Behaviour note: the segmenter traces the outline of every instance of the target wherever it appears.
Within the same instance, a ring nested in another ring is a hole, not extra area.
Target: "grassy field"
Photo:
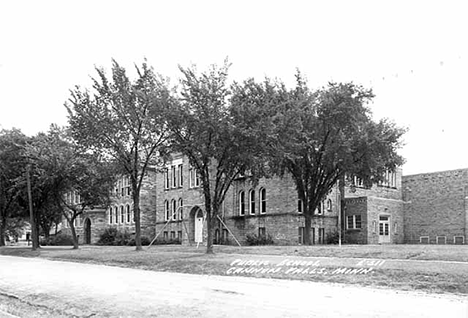
[[[417,290],[427,292],[468,294],[468,246],[414,245],[380,245],[308,246],[273,246],[249,247],[215,246],[215,255],[206,255],[204,247],[169,245],[146,247],[140,252],[136,252],[134,247],[100,246],[88,246],[76,250],[66,247],[44,247],[37,251],[24,247],[8,247],[0,248],[0,254],[28,257],[39,257],[48,259],[91,263],[158,271],[166,271],[210,275],[236,275],[256,277],[303,280],[349,284],[405,290]],[[278,268],[285,261],[298,262],[299,266],[283,266],[281,271],[255,271],[235,272],[232,268],[259,268],[270,269]],[[346,274],[342,269],[357,269],[363,267],[372,269],[364,274]],[[370,260],[382,260],[381,265],[373,267],[359,265],[363,259]],[[242,261],[255,261],[260,264],[242,265]],[[300,264],[309,264],[317,262],[311,266]]]

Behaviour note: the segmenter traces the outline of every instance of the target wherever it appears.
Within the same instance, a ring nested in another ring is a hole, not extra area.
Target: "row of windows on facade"
[[[171,189],[182,188],[184,184],[183,171],[183,167],[182,163],[177,165],[173,165],[165,169],[164,174],[164,187],[166,190]],[[189,188],[195,188],[201,186],[201,180],[199,175],[196,169],[190,166],[189,171]]]
[[[327,199],[322,201],[314,212],[314,214],[322,215],[325,211],[332,212],[333,207],[332,206],[332,201],[331,199]],[[298,213],[302,214],[304,210],[303,201],[300,199],[298,199],[298,204],[297,209]]]
[[[131,191],[130,180],[129,176],[122,176],[116,183],[116,187],[114,191],[114,194],[117,196],[122,196],[122,197],[131,195]]]
[[[67,204],[71,205],[78,204],[81,202],[81,198],[77,191],[69,191],[68,193],[67,191],[66,197],[65,199]]]
[[[381,215],[378,222],[374,220],[372,223],[372,233],[379,233],[379,235],[384,235],[386,236],[390,234],[390,216]],[[358,230],[362,229],[362,220],[361,215],[350,215],[346,217],[346,228],[349,230]],[[398,231],[398,223],[394,221],[393,226],[393,232],[396,234]]]
[[[450,243],[457,244],[465,244],[465,236],[453,236],[452,240],[447,240],[447,236],[443,235],[444,236],[435,236],[435,240],[431,240],[429,236],[420,236],[419,241],[422,244],[431,244],[431,242],[435,243],[436,244],[446,244]]]
[[[386,171],[384,174],[383,179],[377,183],[377,185],[382,187],[397,188],[397,176],[396,172],[394,172]],[[356,176],[355,175],[352,179],[352,181],[353,185],[357,187],[365,188],[364,182],[363,179]]]
[[[134,223],[134,216],[133,209],[129,206],[131,205],[125,205],[127,206],[123,206],[117,207],[117,206],[109,208],[109,218],[108,220],[109,224],[129,224]]]

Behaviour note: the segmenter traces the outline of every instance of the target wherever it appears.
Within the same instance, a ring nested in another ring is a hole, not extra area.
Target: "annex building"
[[[466,244],[468,216],[468,168],[459,170],[404,176],[401,170],[386,174],[384,182],[367,189],[357,177],[345,190],[345,207],[339,218],[339,193],[337,186],[315,212],[312,221],[311,236],[314,244],[329,244],[337,242],[339,219],[342,223],[343,242],[350,244]],[[220,218],[215,221],[214,244],[246,244],[251,236],[271,238],[275,244],[288,245],[304,244],[304,217],[302,213],[302,203],[298,198],[293,180],[286,176],[282,178],[261,179],[255,188],[246,177],[239,177],[231,187],[223,204]],[[184,244],[203,244],[206,240],[206,220],[204,212],[204,202],[200,180],[195,169],[191,167],[187,158],[179,157],[169,162],[164,173],[148,172],[141,193],[141,213],[142,235],[151,240],[156,237],[159,242],[180,242]],[[111,226],[134,234],[133,209],[129,183],[125,176],[116,183],[113,203],[108,209],[88,211],[75,224],[82,243],[95,243],[104,229]]]

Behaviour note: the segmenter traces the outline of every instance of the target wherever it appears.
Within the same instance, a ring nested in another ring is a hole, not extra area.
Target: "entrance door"
[[[91,244],[91,222],[89,218],[88,217],[85,221],[84,227],[85,235],[85,244]]]
[[[199,209],[195,218],[195,242],[198,243],[202,243],[203,241],[203,212],[200,210]]]
[[[379,243],[389,243],[391,242],[390,235],[390,216],[379,216]]]

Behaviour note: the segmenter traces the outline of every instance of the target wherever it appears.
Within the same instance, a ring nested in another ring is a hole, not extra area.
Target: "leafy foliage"
[[[40,245],[45,246],[69,246],[74,244],[74,241],[72,236],[63,233],[59,233],[59,234],[45,238],[40,241]]]
[[[47,238],[52,222],[60,222],[62,215],[66,219],[69,225],[75,242],[74,247],[78,248],[78,240],[74,225],[74,220],[86,210],[96,207],[108,207],[110,200],[110,190],[113,186],[115,176],[112,169],[112,164],[104,161],[97,155],[84,152],[70,139],[67,130],[52,125],[47,134],[42,133],[37,135],[27,147],[27,153],[34,168],[33,181],[35,197],[42,198],[42,205],[36,204],[36,209],[40,209],[39,218],[43,225],[45,235]],[[80,200],[67,200],[71,192],[79,196]]]
[[[108,227],[101,234],[97,243],[97,245],[125,246],[135,246],[136,242],[135,243],[135,238],[131,236],[127,230],[122,231],[114,227]],[[141,239],[142,245],[150,245],[150,240],[146,236],[142,236]]]
[[[280,176],[286,172],[292,175],[298,192],[298,196],[304,203],[305,229],[306,244],[310,244],[311,217],[320,203],[338,182],[348,176],[359,176],[368,185],[382,180],[385,170],[393,171],[403,163],[403,159],[396,151],[401,145],[401,138],[405,131],[386,119],[377,122],[373,121],[369,109],[365,106],[374,96],[372,91],[351,83],[330,83],[327,87],[314,91],[310,90],[299,72],[296,87],[288,91],[284,85],[267,83],[263,90],[265,95],[273,95],[274,102],[271,109],[272,122],[275,127],[275,132],[270,140],[271,144],[270,152],[272,159],[269,163]]]
[[[219,215],[220,207],[234,179],[242,173],[249,171],[254,181],[261,175],[262,167],[261,145],[258,140],[262,135],[263,128],[260,119],[264,118],[257,111],[260,105],[259,101],[247,93],[248,88],[243,85],[233,85],[231,90],[227,83],[227,78],[229,65],[226,60],[222,67],[212,66],[209,71],[199,74],[194,67],[190,68],[180,68],[183,75],[181,90],[181,96],[175,104],[171,113],[167,115],[170,129],[172,133],[172,151],[186,155],[200,176],[204,198],[208,232],[207,252],[212,254],[214,222]]]
[[[5,245],[5,237],[8,218],[16,216],[27,216],[26,211],[19,205],[18,198],[21,194],[22,188],[21,180],[24,176],[26,165],[26,161],[24,155],[24,147],[28,139],[20,130],[14,129],[10,130],[1,130],[0,133],[0,246]]]
[[[250,234],[246,235],[246,241],[249,246],[264,245],[274,245],[274,241],[271,235],[261,235],[253,234]]]
[[[164,159],[164,152],[168,135],[164,115],[172,99],[166,80],[159,76],[144,62],[141,67],[136,67],[138,78],[132,82],[126,74],[126,70],[113,60],[112,77],[108,77],[102,68],[96,68],[99,77],[93,79],[93,92],[77,87],[72,91],[70,100],[65,105],[69,113],[69,123],[73,137],[81,147],[93,153],[97,153],[107,158],[113,158],[119,168],[119,172],[130,176],[134,206],[137,250],[141,249],[140,237],[141,233],[140,218],[140,191],[143,179],[149,166],[159,166]]]

